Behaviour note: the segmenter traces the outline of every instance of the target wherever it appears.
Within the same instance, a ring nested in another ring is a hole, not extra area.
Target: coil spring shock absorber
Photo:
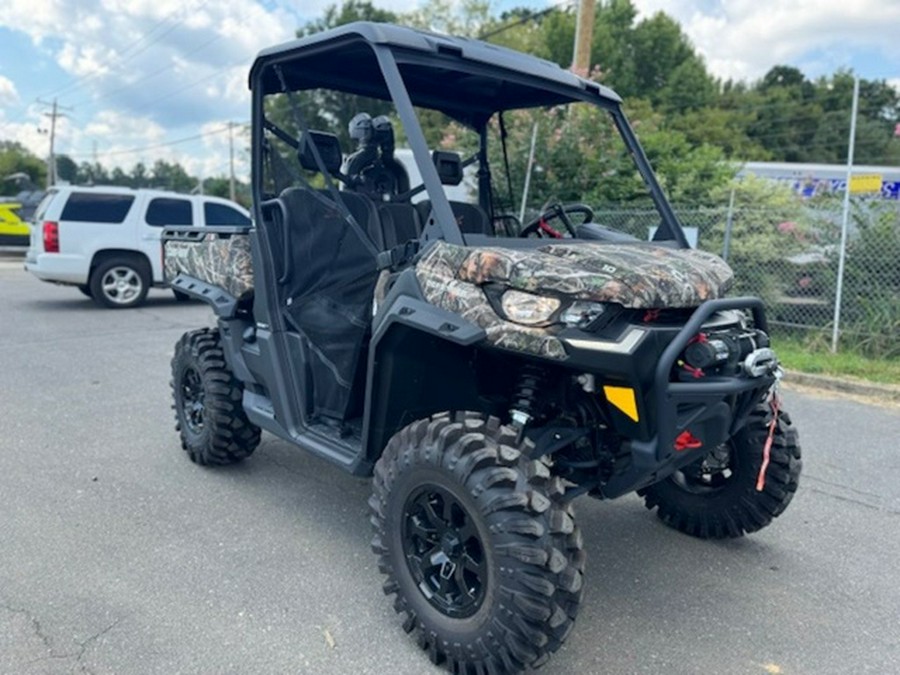
[[[539,367],[532,364],[526,364],[522,369],[519,379],[513,394],[510,415],[513,424],[520,432],[524,430],[535,416],[536,400],[539,392],[545,380],[545,372]]]

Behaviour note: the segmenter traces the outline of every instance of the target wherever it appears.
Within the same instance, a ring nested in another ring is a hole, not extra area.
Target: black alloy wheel
[[[183,418],[187,426],[193,433],[198,434],[202,432],[204,426],[205,394],[200,376],[196,369],[188,366],[182,373],[180,386],[181,390],[181,402]]]
[[[481,605],[484,598],[487,580],[486,553],[476,525],[460,500],[447,490],[436,485],[424,485],[411,494],[404,509],[403,532],[403,547],[409,569],[422,593],[434,607],[449,617],[463,618],[473,615]]]

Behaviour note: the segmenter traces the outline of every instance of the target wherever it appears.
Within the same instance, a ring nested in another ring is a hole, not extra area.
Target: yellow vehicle
[[[20,218],[19,211],[22,207],[21,203],[17,201],[0,201],[0,246],[26,246],[29,244],[30,226]]]

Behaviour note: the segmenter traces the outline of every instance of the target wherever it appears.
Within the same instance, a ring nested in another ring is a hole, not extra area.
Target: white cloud
[[[878,51],[886,62],[900,62],[900,42],[896,38],[896,28],[900,23],[900,3],[880,0],[794,0],[789,3],[778,0],[697,0],[675,3],[664,0],[634,0],[642,18],[661,10],[678,20],[714,74],[723,78],[758,79],[773,65],[786,63],[800,67],[810,77],[826,74],[848,64],[852,52],[861,49]]]
[[[19,95],[14,83],[4,76],[0,75],[0,107],[12,106],[19,102]]]
[[[285,8],[267,9],[253,0],[118,0],[97,0],[77,4],[71,0],[9,0],[3,18],[4,26],[24,33],[73,78],[68,84],[45,95],[58,95],[62,101],[82,109],[111,100],[115,105],[168,124],[176,122],[173,114],[187,110],[196,114],[195,123],[220,111],[223,106],[236,110],[246,99],[231,103],[220,98],[204,97],[204,87],[192,88],[184,86],[202,77],[211,82],[221,76],[220,92],[230,83],[232,66],[239,63],[246,72],[256,52],[264,46],[293,37],[298,19]],[[164,105],[154,106],[150,96],[159,99],[180,88],[184,88],[178,106]]]
[[[10,139],[21,144],[27,149],[42,159],[47,157],[49,153],[49,141],[42,106],[30,105],[22,117],[23,121],[6,119],[5,110],[0,106],[0,139]]]

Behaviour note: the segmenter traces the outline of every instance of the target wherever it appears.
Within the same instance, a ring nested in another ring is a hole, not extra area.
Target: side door
[[[143,217],[138,220],[139,238],[140,249],[150,261],[154,283],[162,283],[164,279],[162,264],[161,234],[164,227],[171,226],[192,226],[196,222],[192,200],[188,197],[181,197],[161,195],[149,195]]]

